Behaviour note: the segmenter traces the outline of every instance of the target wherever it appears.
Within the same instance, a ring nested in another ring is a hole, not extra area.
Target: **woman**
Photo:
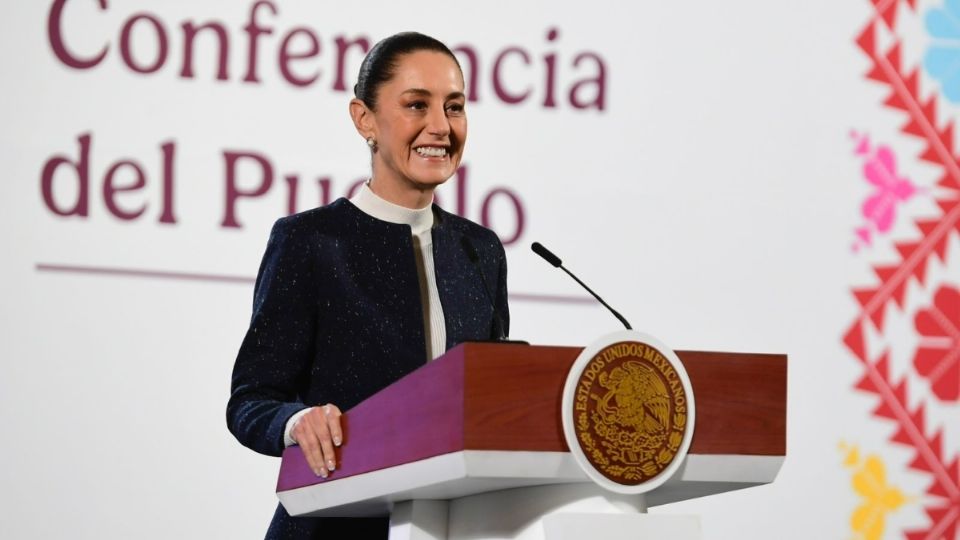
[[[463,76],[453,52],[437,40],[417,33],[401,33],[377,43],[364,59],[349,109],[355,127],[371,149],[372,179],[353,197],[276,221],[257,278],[251,322],[236,360],[227,412],[228,427],[241,443],[260,453],[279,456],[287,445],[300,444],[314,473],[322,477],[336,474],[336,447],[344,443],[339,417],[346,410],[460,342],[497,337],[508,329],[505,253],[495,233],[432,205],[434,189],[455,174],[462,156],[467,130]],[[388,519],[293,518],[279,505],[266,537],[271,538],[386,538]],[[486,292],[484,281],[496,289]]]

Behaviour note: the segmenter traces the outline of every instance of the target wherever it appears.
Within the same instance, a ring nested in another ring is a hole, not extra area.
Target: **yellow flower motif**
[[[887,515],[896,510],[910,500],[903,492],[887,483],[885,466],[878,455],[872,454],[861,460],[859,448],[841,443],[840,448],[845,454],[843,465],[854,470],[851,482],[852,488],[862,498],[862,502],[854,511],[849,521],[855,538],[866,540],[879,540],[883,535]]]
[[[859,451],[856,446],[847,449],[845,444],[841,442],[840,448],[847,451],[846,457],[845,457],[843,465],[846,467],[853,467],[858,463],[860,459],[859,455]]]

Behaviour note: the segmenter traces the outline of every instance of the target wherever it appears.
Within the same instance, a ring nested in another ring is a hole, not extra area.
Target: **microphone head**
[[[531,249],[549,263],[555,267],[561,267],[562,263],[561,259],[551,252],[541,244],[538,242],[533,242]]]
[[[468,258],[473,264],[477,264],[479,261],[479,256],[476,251],[471,241],[464,234],[461,238],[461,245]]]

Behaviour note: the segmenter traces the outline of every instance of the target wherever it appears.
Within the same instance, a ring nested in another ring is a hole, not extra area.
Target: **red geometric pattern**
[[[921,337],[919,346],[914,357],[913,364],[918,373],[930,381],[932,391],[940,399],[946,401],[957,401],[960,396],[960,291],[954,288],[943,286],[936,292],[934,299],[934,305],[918,312],[914,319],[915,326]]]
[[[890,441],[912,448],[914,455],[909,467],[930,477],[931,481],[922,500],[931,523],[924,529],[903,532],[908,539],[957,539],[960,522],[960,456],[945,454],[942,429],[931,429],[926,418],[928,403],[922,400],[914,407],[906,376],[895,378],[890,373],[888,351],[869,359],[864,335],[870,326],[883,335],[888,310],[904,308],[908,282],[913,282],[926,289],[932,288],[927,275],[928,265],[936,260],[945,261],[948,240],[960,230],[960,162],[954,152],[954,122],[940,123],[937,112],[938,95],[933,93],[925,97],[921,94],[919,68],[905,68],[901,56],[901,43],[895,31],[898,10],[915,8],[915,0],[872,0],[874,15],[855,40],[872,64],[866,78],[884,84],[890,91],[883,104],[906,115],[901,132],[924,143],[918,159],[940,168],[939,189],[932,194],[941,212],[939,216],[915,220],[917,238],[894,244],[901,258],[898,263],[872,266],[878,281],[870,286],[853,289],[853,294],[860,306],[860,312],[844,334],[843,341],[863,367],[863,374],[855,388],[877,395],[878,401],[874,416],[892,421],[896,427]],[[957,328],[960,323],[960,299],[955,288],[941,287],[935,296],[934,305],[917,313],[914,321],[922,340],[913,361],[918,374],[927,378],[935,395],[942,400],[957,400],[960,389],[960,375]],[[876,34],[885,30],[893,36],[892,43],[883,51],[877,44]]]

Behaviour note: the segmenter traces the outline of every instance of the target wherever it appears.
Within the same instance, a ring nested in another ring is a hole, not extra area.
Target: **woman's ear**
[[[349,104],[349,111],[352,120],[358,133],[365,139],[376,139],[375,124],[372,111],[360,100],[354,97]]]

